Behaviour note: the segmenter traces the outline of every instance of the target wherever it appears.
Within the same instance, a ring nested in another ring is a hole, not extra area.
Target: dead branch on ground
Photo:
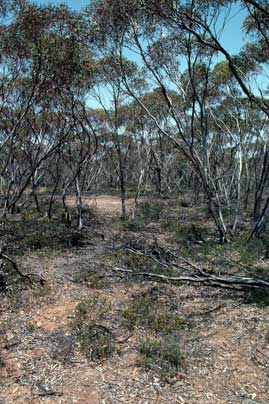
[[[6,254],[6,252],[7,248],[5,244],[2,243],[0,246],[0,269],[3,273],[4,261],[5,260],[10,263],[15,271],[20,277],[22,279],[25,281],[30,282],[28,283],[33,284],[34,282],[33,278],[29,275],[31,274],[23,274],[15,260]],[[38,278],[38,282],[42,285],[46,282],[45,281],[42,277]]]
[[[203,284],[207,286],[225,288],[242,291],[246,288],[269,288],[269,279],[265,279],[260,277],[248,277],[241,275],[237,276],[231,275],[218,276],[211,273],[207,273],[205,269],[200,267],[187,259],[183,257],[166,250],[159,246],[155,242],[154,249],[149,252],[148,250],[145,252],[129,246],[124,246],[123,249],[136,255],[144,256],[151,259],[156,262],[161,266],[167,269],[171,269],[178,272],[178,270],[189,275],[171,276],[163,274],[157,274],[152,272],[140,271],[136,271],[131,269],[114,266],[110,266],[110,269],[116,272],[120,272],[128,274],[132,276],[142,276],[150,278],[173,282],[186,282],[198,284]],[[178,264],[175,260],[181,260],[186,267]],[[170,260],[165,259],[170,256]],[[189,274],[191,270],[193,272]]]
[[[165,281],[180,282],[201,283],[207,286],[218,287],[226,287],[230,288],[235,289],[236,286],[249,287],[258,287],[269,288],[269,280],[267,281],[262,280],[254,278],[242,277],[238,276],[222,277],[212,276],[214,275],[198,276],[194,275],[190,276],[168,276],[166,275],[147,272],[137,272],[130,269],[118,267],[111,267],[110,265],[110,269],[116,272],[128,273],[129,275],[136,276],[144,276],[146,277],[160,279]],[[244,290],[241,288],[236,288],[236,290],[240,291]]]

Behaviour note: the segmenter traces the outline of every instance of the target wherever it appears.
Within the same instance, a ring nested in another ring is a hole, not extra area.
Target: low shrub
[[[132,330],[137,327],[146,328],[150,329],[157,333],[167,334],[182,328],[184,324],[183,319],[179,315],[174,313],[170,311],[166,307],[162,307],[159,301],[154,300],[147,296],[141,296],[134,299],[122,312],[123,321],[123,325],[130,330]]]
[[[245,303],[250,304],[254,304],[258,306],[259,307],[265,307],[269,306],[269,292],[268,288],[255,288],[257,289],[252,289],[246,292]]]
[[[163,205],[159,203],[155,202],[147,201],[139,204],[139,216],[143,218],[146,221],[155,221],[160,220],[163,209]]]
[[[107,300],[94,298],[92,299],[85,300],[77,305],[74,318],[71,324],[71,328],[78,339],[80,350],[89,360],[99,360],[112,355],[116,348],[115,339],[113,333],[103,324],[111,308]]]
[[[152,371],[159,376],[162,381],[167,382],[172,382],[176,377],[178,373],[182,367],[183,362],[183,358],[180,350],[177,338],[174,336],[168,336],[159,340],[154,340],[148,339],[143,341],[140,347],[140,351],[142,358],[140,365],[144,367],[146,371]]]

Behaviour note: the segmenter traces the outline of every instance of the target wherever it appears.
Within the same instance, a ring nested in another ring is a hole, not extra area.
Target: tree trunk
[[[77,176],[75,180],[76,193],[76,197],[77,211],[78,219],[77,224],[78,230],[82,230],[83,226],[83,208],[81,192],[79,181],[79,177]]]

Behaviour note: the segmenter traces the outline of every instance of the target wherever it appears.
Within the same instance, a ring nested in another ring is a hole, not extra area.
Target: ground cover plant
[[[85,8],[69,1],[69,5],[27,0],[1,0],[0,5],[0,384],[0,403],[103,403],[268,404],[269,239],[268,234],[269,203],[268,82],[269,7],[266,1],[242,0],[200,1],[85,0]]]

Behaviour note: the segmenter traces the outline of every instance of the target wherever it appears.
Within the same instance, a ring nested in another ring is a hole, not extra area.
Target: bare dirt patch
[[[88,197],[84,196],[83,201],[84,205],[95,209],[100,214],[119,216],[121,212],[121,202],[120,198],[116,196],[106,195],[100,195]],[[126,202],[127,212],[131,213],[131,212],[134,207],[134,199],[127,199]],[[66,200],[69,207],[75,207],[76,201],[73,196],[69,196]]]

